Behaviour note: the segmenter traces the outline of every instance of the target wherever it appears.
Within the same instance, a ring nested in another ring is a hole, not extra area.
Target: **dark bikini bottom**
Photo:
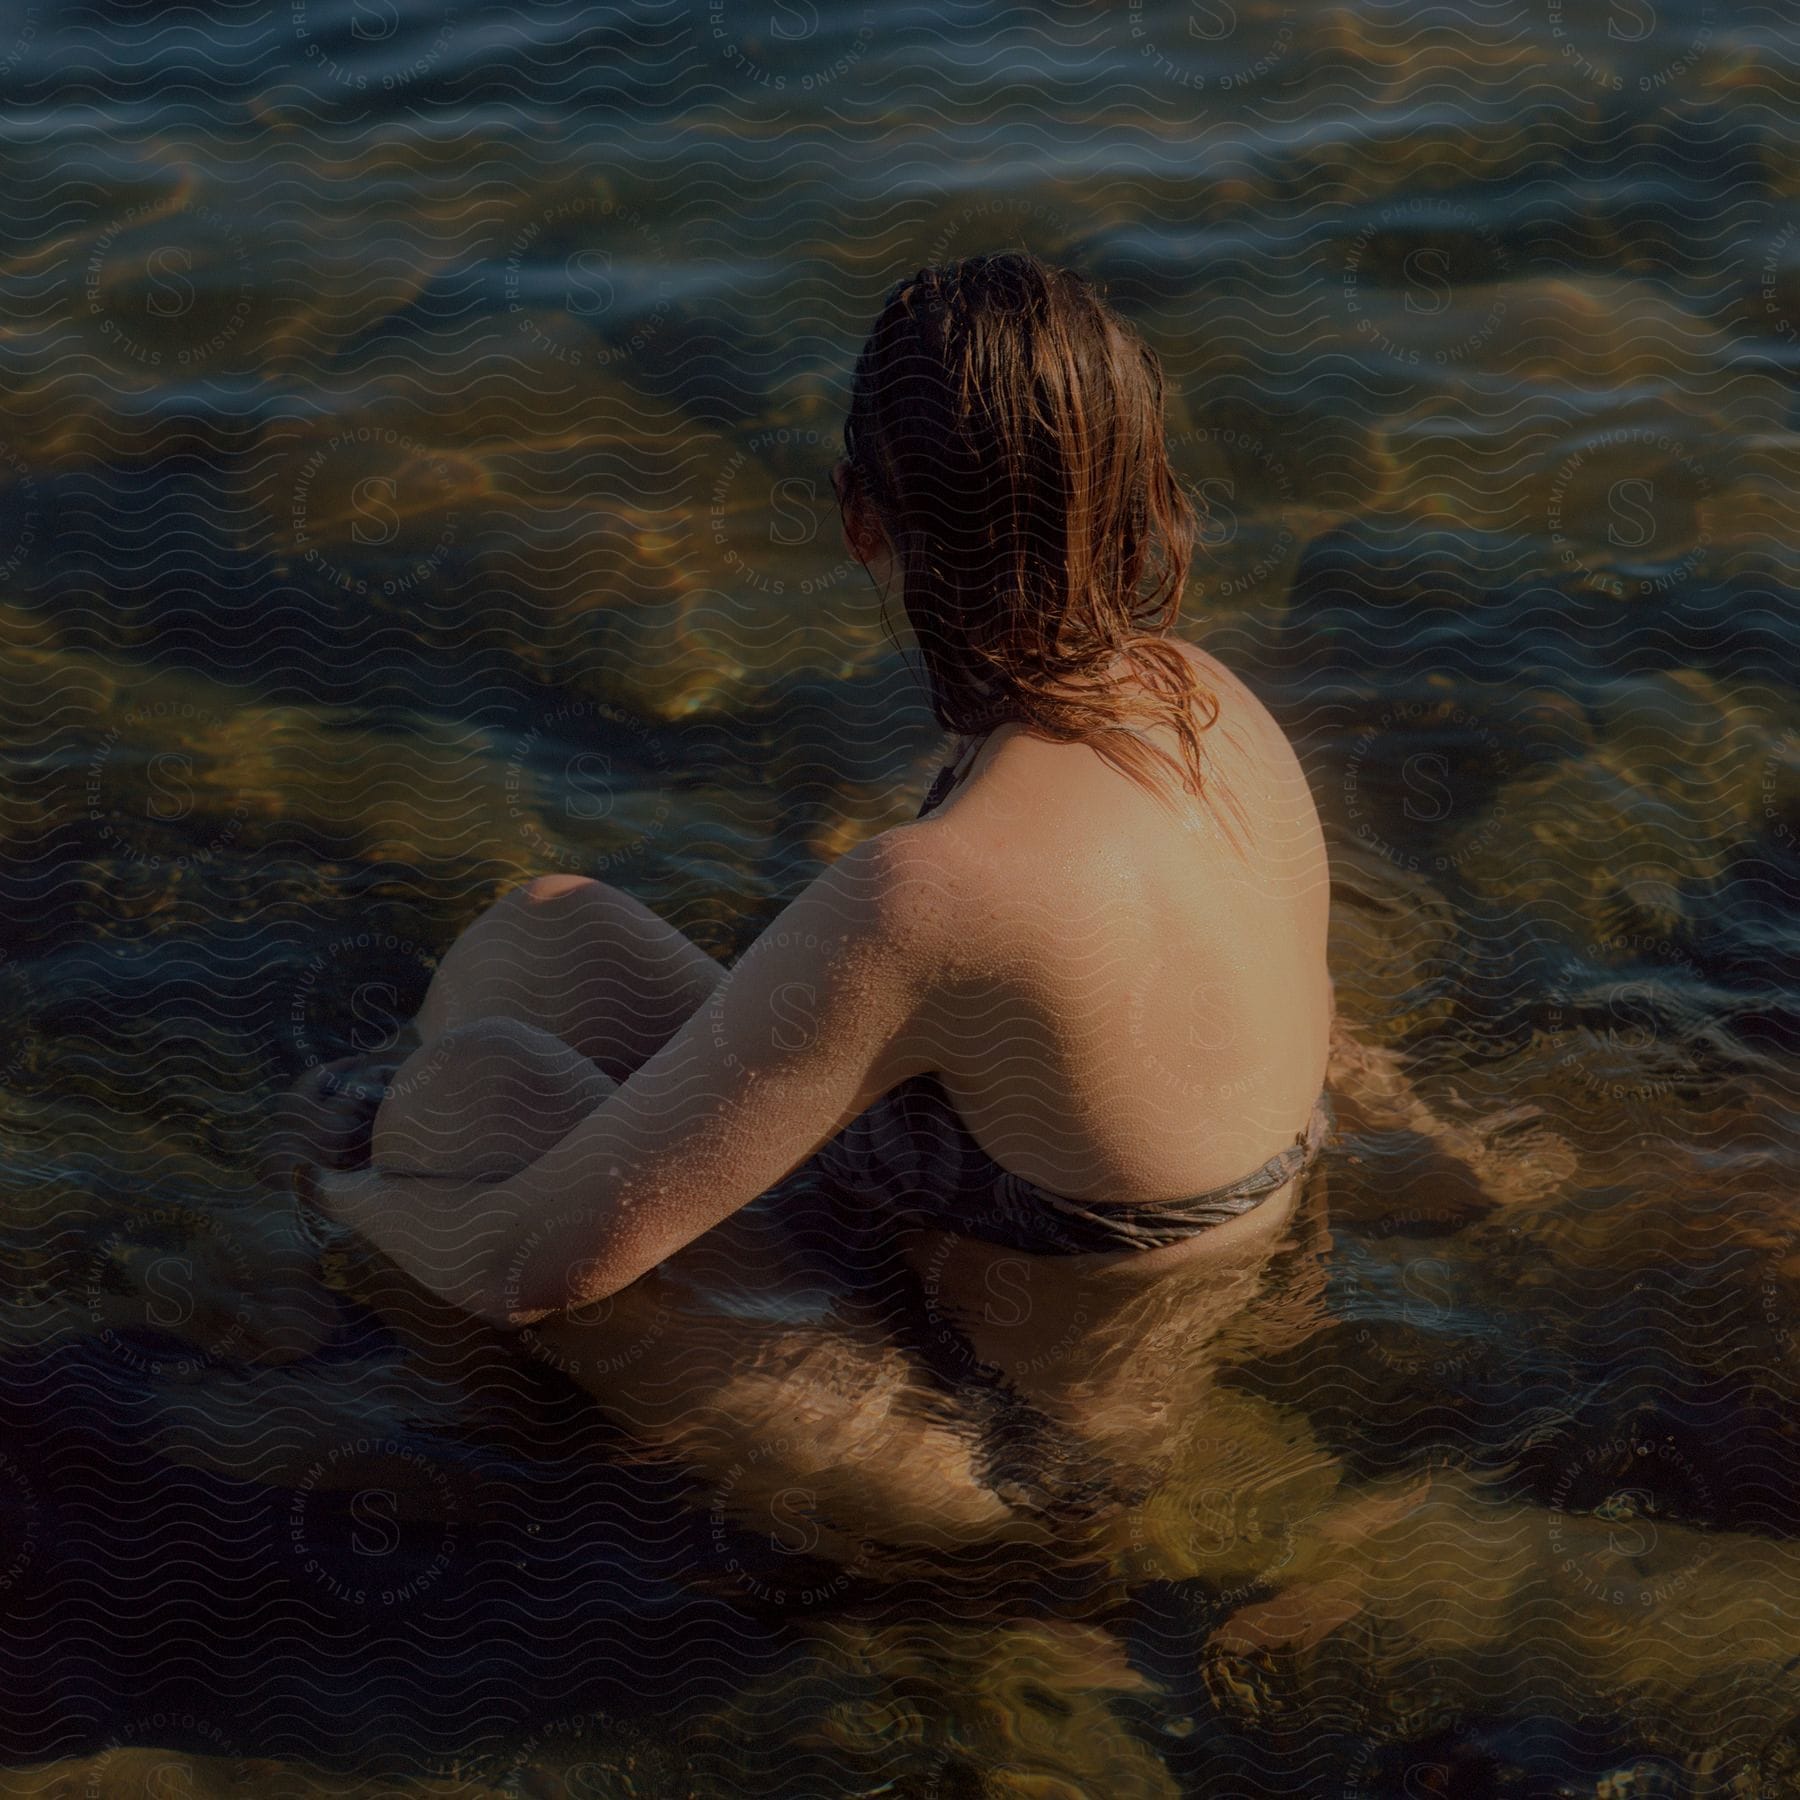
[[[1191,1197],[1159,1203],[1090,1203],[1055,1194],[1000,1167],[972,1137],[937,1074],[923,1074],[896,1085],[815,1152],[809,1162],[843,1191],[896,1217],[1036,1254],[1088,1254],[1159,1248],[1185,1240],[1250,1210],[1309,1168],[1330,1136],[1333,1120],[1330,1097],[1321,1091],[1307,1124],[1290,1144],[1241,1179]]]

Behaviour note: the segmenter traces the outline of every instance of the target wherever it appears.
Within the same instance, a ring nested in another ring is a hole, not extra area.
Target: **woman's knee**
[[[512,890],[513,895],[522,895],[529,905],[542,905],[547,900],[561,900],[570,895],[597,895],[603,891],[618,892],[596,875],[533,875],[529,881]]]
[[[593,878],[564,875],[537,877],[495,899],[458,937],[446,954],[418,1015],[420,1036],[433,1041],[451,1029],[501,1014],[541,1022],[542,997],[564,989],[606,927],[602,918],[613,890]]]
[[[607,1006],[606,1026],[634,1040],[649,1031],[633,1060],[640,1060],[716,988],[725,971],[721,964],[674,926],[634,896],[598,878],[557,874],[534,877],[498,900],[491,912],[500,914],[513,967],[525,968],[577,1014]]]
[[[650,959],[666,955],[678,939],[683,949],[692,949],[669,924],[624,891],[598,878],[565,874],[538,875],[499,897],[478,922],[516,959],[522,957],[547,967],[572,959],[571,968],[588,963],[613,946]]]
[[[500,898],[497,905],[510,903],[518,908],[529,910],[555,903],[593,905],[621,892],[599,878],[569,874],[544,874],[532,878]]]
[[[623,915],[625,895],[597,878],[563,874],[539,875],[497,897],[478,922],[486,932],[497,932],[514,944],[541,941],[547,936],[563,938],[573,924],[580,928],[601,927]]]
[[[716,988],[723,966],[635,897],[596,878],[563,874],[536,877],[502,895],[459,938],[443,961],[419,1014],[419,1035],[430,1041],[454,1023],[499,1013],[545,1026],[619,1080],[635,1070]]]

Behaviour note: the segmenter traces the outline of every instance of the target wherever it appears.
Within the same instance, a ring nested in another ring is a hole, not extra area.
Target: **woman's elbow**
[[[538,1323],[554,1314],[560,1308],[546,1307],[533,1309],[520,1306],[516,1300],[504,1295],[490,1295],[466,1304],[465,1309],[488,1326],[503,1331],[516,1331]]]
[[[522,1329],[566,1309],[572,1302],[567,1296],[553,1300],[526,1290],[514,1271],[501,1278],[491,1278],[458,1298],[464,1309],[489,1326],[505,1331]]]
[[[627,1278],[616,1278],[596,1261],[585,1260],[553,1281],[540,1272],[536,1279],[514,1267],[482,1284],[480,1290],[464,1298],[462,1304],[484,1323],[502,1331],[516,1331],[570,1311],[608,1299],[629,1283]]]

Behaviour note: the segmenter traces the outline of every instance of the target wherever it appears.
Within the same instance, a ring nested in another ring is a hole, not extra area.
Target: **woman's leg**
[[[520,1334],[527,1353],[560,1369],[642,1442],[679,1456],[720,1486],[716,1511],[767,1535],[790,1531],[815,1540],[822,1555],[849,1555],[865,1535],[893,1544],[941,1547],[1033,1535],[983,1483],[975,1432],[949,1416],[900,1349],[847,1318],[791,1323],[710,1305],[706,1289],[681,1275],[690,1248],[608,1300],[553,1316]],[[396,1075],[374,1126],[375,1161],[396,1169],[503,1177],[530,1163],[574,1127],[615,1086],[592,1061],[540,1027],[504,1016],[447,1028],[412,1054]],[[757,1286],[759,1244],[746,1235],[732,1246],[733,1286]],[[782,1280],[777,1257],[764,1272],[771,1289]]]
[[[617,1085],[592,1062],[548,1031],[509,1017],[489,1017],[449,1028],[421,1046],[395,1071],[372,1127],[372,1161],[387,1170],[499,1180],[528,1167],[599,1106]]]
[[[734,1513],[822,1512],[851,1544],[863,1533],[893,1543],[955,1544],[1035,1532],[980,1481],[973,1433],[941,1410],[909,1360],[877,1335],[822,1321],[806,1328],[707,1307],[705,1292],[681,1278],[681,1255],[604,1303],[551,1318],[522,1334],[531,1353],[560,1367],[624,1426],[727,1484]],[[668,1038],[714,990],[724,967],[631,897],[596,881],[544,876],[506,895],[465,931],[442,961],[415,1022],[416,1049],[394,1068],[373,1127],[377,1158],[401,1167],[512,1170],[540,1155]],[[736,1286],[756,1286],[760,1245],[747,1229],[733,1259]],[[779,1254],[769,1253],[769,1276],[779,1281]]]
[[[613,1081],[622,1081],[669,1038],[714,989],[725,967],[632,896],[596,879],[560,875],[538,877],[505,894],[463,932],[442,960],[417,1015],[381,1050],[348,1056],[311,1068],[276,1102],[264,1136],[262,1163],[265,1178],[280,1181],[298,1158],[336,1169],[370,1161],[370,1124],[410,1053],[456,1028],[486,1018],[507,1017],[563,1040]]]
[[[551,1317],[521,1332],[522,1349],[589,1392],[604,1412],[634,1436],[696,1469],[713,1492],[711,1511],[778,1542],[795,1532],[813,1538],[827,1560],[854,1559],[859,1541],[938,1550],[1050,1541],[1048,1526],[999,1497],[987,1483],[980,1425],[937,1391],[908,1354],[877,1330],[848,1317],[803,1324],[711,1311],[697,1293],[651,1272],[606,1302]]]
[[[428,1043],[447,1029],[482,1018],[509,1017],[549,1032],[589,1059],[615,1081],[624,1081],[711,995],[726,969],[692,941],[629,894],[591,877],[539,876],[503,896],[464,931],[441,962],[414,1023],[420,1043]]]

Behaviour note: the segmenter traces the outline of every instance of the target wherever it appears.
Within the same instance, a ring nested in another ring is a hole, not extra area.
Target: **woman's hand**
[[[465,1208],[484,1197],[492,1198],[501,1184],[496,1178],[398,1172],[368,1167],[347,1170],[326,1169],[302,1163],[295,1173],[296,1196],[328,1217],[359,1231],[364,1230],[366,1221],[385,1212],[428,1209],[434,1206],[441,1211]]]
[[[350,1168],[369,1161],[372,1124],[386,1092],[386,1086],[402,1063],[399,1051],[372,1054],[356,1053],[310,1067],[272,1105],[258,1158],[261,1177],[277,1185],[288,1178],[295,1162],[302,1159],[332,1169]]]
[[[449,1302],[492,1322],[506,1322],[496,1314],[505,1262],[516,1238],[513,1202],[504,1182],[453,1175],[402,1174],[378,1169],[328,1170],[303,1162],[296,1165],[292,1184],[303,1214],[309,1210],[366,1237],[416,1280]]]

